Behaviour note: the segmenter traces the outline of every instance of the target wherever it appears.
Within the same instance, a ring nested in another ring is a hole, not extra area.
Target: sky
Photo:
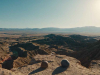
[[[66,28],[81,27],[88,26],[93,26],[100,27],[100,0],[0,0],[0,28],[42,28],[49,27]]]

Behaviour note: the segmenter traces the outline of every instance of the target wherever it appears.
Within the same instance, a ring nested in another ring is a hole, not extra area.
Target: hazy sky
[[[95,26],[100,27],[100,0],[0,0],[0,28],[37,28],[50,27],[67,28],[77,27],[88,26]]]

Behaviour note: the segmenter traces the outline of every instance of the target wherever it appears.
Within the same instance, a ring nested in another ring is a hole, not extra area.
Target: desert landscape
[[[0,75],[100,75],[100,0],[0,0]]]
[[[70,75],[99,75],[100,73],[100,40],[100,36],[96,36],[92,35],[91,36],[76,34],[55,34],[43,33],[39,34],[19,33],[9,33],[11,32],[7,33],[8,34],[2,33],[0,36],[0,68],[1,66],[0,75],[48,75]],[[65,68],[64,69],[61,65],[61,61],[64,59],[68,60],[70,64],[69,67]],[[42,69],[41,67],[41,63],[44,61],[46,61],[48,62],[48,66],[46,69]],[[10,55],[12,59],[12,61],[8,62]],[[6,62],[7,64],[7,65],[5,64]],[[11,35],[14,34],[16,35]],[[9,63],[9,67],[8,65]]]

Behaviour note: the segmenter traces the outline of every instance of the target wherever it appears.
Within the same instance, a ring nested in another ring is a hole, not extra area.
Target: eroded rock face
[[[48,62],[46,61],[42,61],[41,66],[41,68],[47,68],[48,66]]]
[[[61,61],[61,66],[67,68],[68,68],[70,64],[68,60],[66,59],[65,59]]]

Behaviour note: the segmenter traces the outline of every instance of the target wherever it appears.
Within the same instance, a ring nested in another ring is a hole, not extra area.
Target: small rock
[[[48,62],[46,61],[42,61],[41,66],[41,68],[47,68],[48,66]]]
[[[66,59],[65,59],[61,61],[61,66],[64,67],[68,68],[70,64],[68,60]]]

